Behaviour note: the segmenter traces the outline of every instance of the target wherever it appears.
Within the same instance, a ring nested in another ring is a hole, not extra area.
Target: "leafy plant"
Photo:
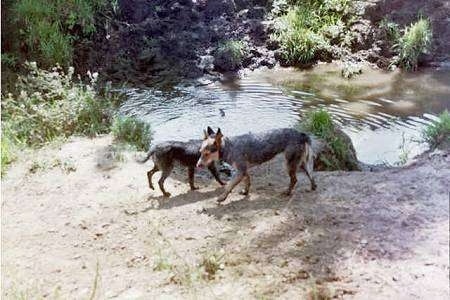
[[[103,0],[95,0],[91,1],[85,0],[69,1],[55,0],[57,1],[41,0],[19,0],[12,5],[11,13],[13,14],[12,20],[17,25],[18,33],[26,46],[26,51],[25,56],[29,59],[37,60],[45,67],[49,67],[58,64],[68,66],[72,64],[73,48],[73,43],[77,38],[90,35],[95,31],[94,16],[95,12],[107,2]]]
[[[236,40],[230,40],[219,44],[215,56],[216,64],[220,61],[219,65],[223,67],[225,66],[230,70],[234,70],[241,66],[244,58],[247,52],[247,44],[242,41]]]
[[[224,269],[224,258],[225,254],[222,248],[221,251],[209,253],[206,254],[200,264],[200,267],[203,267],[204,271],[204,278],[210,280],[214,279],[217,272],[220,270]]]
[[[149,147],[151,140],[152,136],[150,128],[150,125],[144,122],[133,117],[117,117],[114,121],[112,128],[112,132],[116,141],[121,142],[127,143],[136,147],[137,150],[143,150],[147,151]]]
[[[334,170],[345,169],[354,170],[358,169],[355,160],[351,157],[352,153],[349,144],[337,133],[338,129],[334,125],[331,116],[327,111],[322,109],[310,112],[306,116],[306,118],[297,126],[302,130],[311,133],[324,141],[327,145],[327,155],[319,155],[320,161],[325,165],[327,170]]]
[[[345,20],[351,9],[352,5],[351,0],[307,0],[305,1],[291,1],[291,6],[284,15],[276,18],[275,27],[275,31],[271,38],[279,43],[283,60],[289,64],[308,64],[318,57],[322,53],[326,53],[332,43],[349,43],[345,40],[347,36]]]
[[[2,120],[8,127],[15,143],[24,143],[31,146],[40,146],[61,136],[66,137],[75,133],[91,135],[108,132],[110,125],[110,118],[111,104],[109,100],[98,96],[94,90],[97,74],[91,74],[91,84],[84,84],[73,79],[73,68],[69,68],[67,74],[58,66],[49,71],[39,69],[36,63],[26,63],[25,67],[28,71],[27,75],[18,77],[16,88],[19,93],[15,95],[7,93],[2,102]]]
[[[437,120],[434,121],[429,125],[425,128],[422,134],[424,140],[433,148],[435,148],[442,144],[450,145],[450,113],[446,110],[440,114]]]
[[[398,56],[397,63],[403,68],[407,70],[415,70],[417,67],[419,61],[420,55],[424,54],[428,52],[431,45],[432,36],[432,32],[431,25],[429,19],[421,18],[415,23],[405,28],[403,35],[398,42],[394,47],[398,52]]]
[[[379,28],[384,31],[385,34],[389,41],[394,42],[398,41],[399,40],[401,35],[399,25],[393,22],[388,20],[387,18],[383,18],[380,22],[379,24]]]
[[[8,166],[15,158],[13,146],[10,135],[9,131],[2,126],[1,139],[1,150],[0,148],[1,154],[1,176],[5,176]]]

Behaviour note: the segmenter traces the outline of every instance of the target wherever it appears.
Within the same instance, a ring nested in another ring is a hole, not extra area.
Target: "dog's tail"
[[[154,153],[154,149],[152,147],[148,152],[145,157],[138,159],[136,159],[137,162],[141,164],[145,163],[146,162],[151,158]]]

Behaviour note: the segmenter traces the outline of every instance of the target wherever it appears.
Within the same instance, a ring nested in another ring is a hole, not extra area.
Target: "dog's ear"
[[[208,135],[214,135],[215,133],[211,127],[209,126],[208,125],[207,130]]]
[[[204,136],[203,138],[205,141],[208,137],[208,134],[206,130],[204,128],[203,132]]]
[[[223,137],[223,133],[222,135],[221,130],[219,127],[216,133],[216,137],[220,138]]]

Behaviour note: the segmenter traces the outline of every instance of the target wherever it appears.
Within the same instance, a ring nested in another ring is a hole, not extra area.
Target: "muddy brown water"
[[[438,114],[446,109],[450,110],[450,69],[427,69],[407,74],[399,71],[389,72],[364,68],[363,73],[354,79],[348,80],[340,76],[340,68],[335,64],[324,64],[307,71],[301,71],[289,68],[278,68],[270,70],[259,70],[247,73],[239,78],[228,78],[220,82],[198,85],[181,85],[168,92],[151,89],[126,89],[127,101],[121,106],[121,113],[140,117],[152,125],[155,142],[167,140],[184,140],[201,137],[203,128],[207,126],[220,127],[226,135],[234,135],[296,125],[308,112],[322,107],[331,113],[335,122],[351,137],[360,161],[372,164],[382,163],[397,164],[426,150],[428,146],[421,141],[421,134],[425,126],[435,119]]]

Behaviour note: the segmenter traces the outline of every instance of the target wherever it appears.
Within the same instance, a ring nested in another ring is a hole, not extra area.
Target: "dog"
[[[164,182],[171,173],[173,169],[175,160],[188,168],[189,183],[191,190],[195,190],[199,188],[194,185],[194,173],[196,164],[200,157],[199,149],[202,143],[202,140],[190,140],[186,142],[172,141],[163,142],[159,144],[152,146],[145,158],[139,161],[140,163],[144,163],[152,158],[154,165],[153,169],[147,172],[148,182],[150,189],[154,190],[154,187],[152,183],[152,176],[159,171],[163,171],[158,182],[160,189],[165,197],[170,197],[171,194],[164,189]],[[223,186],[225,183],[220,179],[219,174],[215,166],[214,162],[213,162],[206,165],[211,173],[219,184]]]
[[[291,128],[285,128],[272,130],[257,134],[250,133],[229,138],[224,137],[221,132],[220,128],[215,132],[209,127],[204,132],[204,138],[200,148],[200,157],[197,163],[198,167],[208,166],[215,161],[222,160],[230,164],[236,169],[236,173],[226,186],[223,194],[219,196],[217,200],[219,203],[224,201],[235,186],[243,179],[245,183],[245,187],[240,194],[248,195],[250,187],[250,178],[247,170],[252,166],[258,165],[270,160],[278,154],[284,152],[286,160],[290,181],[289,187],[283,194],[289,197],[297,182],[296,172],[298,166],[301,166],[309,179],[311,184],[311,189],[315,190],[317,186],[313,176],[313,172],[314,156],[310,137],[306,134]]]

